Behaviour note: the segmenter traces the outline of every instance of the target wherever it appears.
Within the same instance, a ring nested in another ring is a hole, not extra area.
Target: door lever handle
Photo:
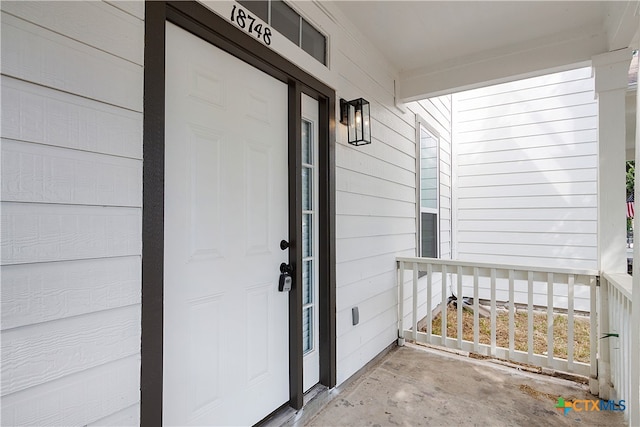
[[[294,269],[291,265],[283,262],[283,263],[280,264],[280,271],[282,274],[286,274],[290,275],[293,273]]]

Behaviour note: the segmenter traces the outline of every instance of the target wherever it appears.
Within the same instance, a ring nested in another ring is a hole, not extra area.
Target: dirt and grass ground
[[[588,317],[575,315],[574,320],[574,361],[589,363],[590,359],[590,322]],[[555,358],[567,359],[568,327],[568,317],[564,314],[554,314],[553,329],[554,343],[553,348]],[[547,348],[547,314],[542,312],[534,312],[533,345],[535,354],[546,354]],[[515,311],[515,350],[528,352],[528,315],[526,311]],[[496,346],[509,348],[509,315],[507,310],[498,310],[496,318]],[[491,342],[491,318],[479,318],[479,342],[488,346]],[[451,338],[457,338],[457,309],[450,306],[447,311],[447,336]],[[473,313],[463,309],[463,340],[473,341]],[[441,336],[441,313],[433,318],[432,327],[432,334]]]

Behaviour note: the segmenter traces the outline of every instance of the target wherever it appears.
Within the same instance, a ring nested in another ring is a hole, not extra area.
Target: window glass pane
[[[303,275],[302,279],[303,283],[303,303],[304,305],[312,303],[313,295],[313,278],[312,261],[303,261]]]
[[[268,24],[268,0],[238,0],[238,4],[239,3],[254,14]]]
[[[300,18],[297,13],[281,0],[272,0],[271,5],[271,26],[277,30],[294,43],[299,46],[300,30]]]
[[[318,60],[321,63],[326,65],[326,39],[323,34],[322,34],[310,24],[306,20],[302,19],[302,49]]]
[[[311,214],[303,214],[302,223],[302,239],[303,253],[303,257],[308,257],[312,256],[312,237],[311,233],[312,229],[312,219]]]
[[[421,213],[421,256],[424,257],[437,258],[437,215],[430,213]]]
[[[312,203],[313,192],[312,181],[312,171],[308,168],[302,167],[302,210],[313,210]]]
[[[306,121],[302,120],[302,162],[308,164],[313,164],[312,151],[312,126],[311,122]]]
[[[438,183],[437,170],[437,139],[430,134],[421,126],[420,145],[420,177],[421,207],[437,209],[437,189]]]
[[[313,349],[313,336],[312,332],[313,320],[313,307],[308,307],[303,310],[303,353],[307,353]]]

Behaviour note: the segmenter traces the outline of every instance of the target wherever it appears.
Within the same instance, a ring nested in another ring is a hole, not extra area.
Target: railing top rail
[[[553,273],[588,276],[599,276],[600,274],[597,270],[561,268],[539,267],[514,265],[506,264],[495,264],[478,262],[474,262],[434,258],[412,257],[397,257],[396,262],[414,263],[427,265],[430,264],[434,265],[445,264],[448,266],[474,267],[481,268],[524,271],[529,272]]]
[[[602,274],[603,278],[622,293],[627,299],[632,300],[632,278],[629,274],[623,273],[609,273],[603,272]]]

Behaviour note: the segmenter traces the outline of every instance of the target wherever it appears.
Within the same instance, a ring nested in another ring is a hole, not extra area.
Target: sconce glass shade
[[[370,116],[370,103],[363,98],[359,98],[351,101],[340,100],[341,112],[341,123],[347,125],[348,135],[348,142],[353,145],[359,146],[371,143]]]

